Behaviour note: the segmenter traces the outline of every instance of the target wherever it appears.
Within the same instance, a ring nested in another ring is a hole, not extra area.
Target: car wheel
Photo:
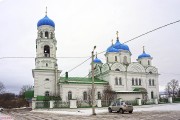
[[[129,113],[132,113],[132,111],[129,111]]]
[[[112,109],[110,108],[108,108],[109,113],[112,113]]]
[[[118,111],[122,114],[125,112],[123,111],[125,110],[121,109]]]

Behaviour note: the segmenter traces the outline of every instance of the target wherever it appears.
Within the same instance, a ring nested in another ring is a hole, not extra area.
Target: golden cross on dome
[[[113,46],[113,39],[111,41]]]

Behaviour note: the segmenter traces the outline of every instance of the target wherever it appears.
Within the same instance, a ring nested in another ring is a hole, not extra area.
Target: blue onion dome
[[[119,52],[120,50],[114,48],[114,45],[112,45],[105,51],[108,52]]]
[[[150,58],[151,56],[150,55],[145,53],[145,52],[144,50],[142,54],[138,56],[138,59],[143,58]]]
[[[52,20],[46,15],[45,17],[38,21],[37,26],[38,27],[42,26],[43,25],[47,25],[51,26],[55,28],[55,23],[52,21],[54,20]]]
[[[116,42],[113,47],[116,49],[121,49],[121,45],[122,45],[119,41],[119,39],[117,39]]]
[[[124,50],[130,51],[128,46],[124,44],[121,44],[121,49]]]
[[[95,63],[102,63],[102,61],[96,57],[93,61]]]

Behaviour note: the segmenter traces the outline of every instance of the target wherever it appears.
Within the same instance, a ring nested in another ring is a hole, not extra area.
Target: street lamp
[[[92,61],[91,65],[92,77],[92,115],[96,115],[95,110],[94,101],[95,103],[95,94],[94,81],[94,51],[96,48],[96,46],[94,46],[92,53]]]

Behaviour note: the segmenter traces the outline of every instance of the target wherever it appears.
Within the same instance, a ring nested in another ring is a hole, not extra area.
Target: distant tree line
[[[0,81],[0,107],[7,108],[16,108],[28,106],[29,103],[28,102],[25,98],[25,94],[24,96],[25,91],[30,90],[28,89],[32,89],[32,86],[28,85],[22,87],[20,91],[19,95],[15,95],[14,93],[6,92],[4,84]]]

